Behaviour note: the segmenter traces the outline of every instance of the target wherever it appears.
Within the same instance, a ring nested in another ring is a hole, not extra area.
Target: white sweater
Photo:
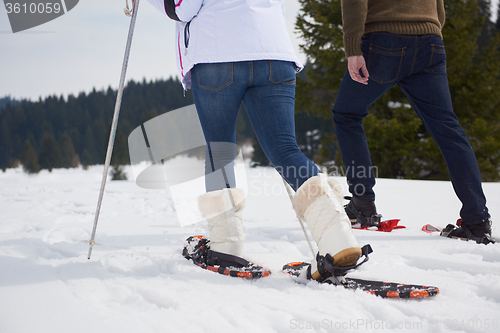
[[[179,21],[176,25],[176,45],[177,63],[184,88],[188,90],[191,86],[191,78],[190,71],[195,64],[260,60],[280,60],[293,62],[298,72],[303,68],[295,53],[286,28],[284,12],[285,0],[167,0],[171,5],[171,10],[175,12]],[[166,15],[165,0],[148,0],[153,6]]]

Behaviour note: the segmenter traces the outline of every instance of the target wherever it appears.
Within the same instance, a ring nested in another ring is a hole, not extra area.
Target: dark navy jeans
[[[299,149],[296,142],[294,116],[295,90],[295,70],[292,62],[270,60],[221,63],[209,63],[197,64],[192,70],[192,87],[195,104],[207,144],[205,170],[206,175],[222,170],[225,177],[206,181],[207,192],[228,187],[235,187],[232,165],[235,155],[236,124],[239,108],[243,101],[257,137],[264,152],[276,169],[295,191],[304,181],[320,172],[317,168]]]
[[[355,172],[348,172],[347,177],[350,192],[362,199],[374,200],[375,196],[373,189],[375,180],[366,137],[362,123],[363,118],[368,115],[368,107],[390,88],[396,84],[404,92],[418,115],[440,149],[446,163],[455,192],[463,204],[460,214],[465,224],[472,224],[489,216],[482,188],[480,174],[476,158],[466,135],[453,111],[446,72],[446,55],[442,40],[438,35],[396,35],[388,33],[371,33],[362,37],[362,49],[369,73],[368,86],[352,81],[347,71],[344,77],[333,110],[333,117],[344,164],[353,168]]]

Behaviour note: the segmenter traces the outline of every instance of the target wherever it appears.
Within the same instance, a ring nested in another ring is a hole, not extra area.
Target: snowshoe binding
[[[345,199],[350,201],[348,204],[344,206],[346,212],[354,228],[366,228],[375,227],[379,228],[382,217],[383,216],[377,213],[374,201],[370,201],[362,200],[357,197],[353,196],[353,197],[346,196]]]
[[[358,267],[364,263],[369,259],[368,255],[373,251],[369,244],[361,248],[363,260],[351,266],[340,266],[336,263],[335,263],[333,258],[329,253],[323,256],[318,253],[316,257],[317,267],[316,277],[311,274],[311,264],[307,263],[299,263],[302,265],[292,265],[290,264],[283,266],[283,271],[288,274],[300,278],[302,281],[307,280],[315,280],[321,283],[325,283],[339,285],[343,283],[342,281],[347,272],[352,270]]]
[[[210,250],[210,240],[202,236],[191,236],[186,239],[183,251],[183,255],[187,260],[191,259],[195,265],[204,269],[221,274],[235,277],[239,277],[252,279],[270,276],[270,271],[262,267],[248,261],[240,257]]]
[[[344,206],[345,211],[349,218],[353,229],[371,230],[373,231],[390,232],[395,229],[401,229],[406,227],[397,224],[401,221],[398,219],[394,219],[382,221],[382,215],[377,213],[374,201],[367,201],[354,197],[346,196],[345,199],[350,200],[348,204]]]
[[[441,231],[440,236],[446,237],[468,241],[470,240],[474,241],[479,244],[486,244],[495,243],[496,241],[491,235],[491,220],[488,218],[483,220],[479,223],[471,225],[466,225],[462,223],[462,219],[458,219],[456,225],[449,224]]]
[[[318,270],[323,278],[320,282],[330,284],[337,286],[342,286],[347,289],[356,290],[360,290],[378,296],[385,298],[424,298],[434,296],[439,293],[439,289],[435,287],[429,286],[418,285],[368,280],[346,277],[347,272],[358,267],[362,264],[368,261],[368,254],[372,252],[370,245],[365,245],[362,250],[365,259],[355,265],[348,267],[342,267],[334,266],[330,255],[322,256],[317,255]],[[298,283],[306,283],[313,279],[311,275],[311,264],[304,262],[293,262],[283,266],[283,272],[293,277]]]

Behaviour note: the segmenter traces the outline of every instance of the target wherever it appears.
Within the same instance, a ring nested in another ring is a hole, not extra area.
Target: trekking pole
[[[139,3],[140,0],[132,0],[132,14],[128,7],[128,1],[126,1],[126,9],[124,10],[126,15],[131,17],[130,25],[126,47],[119,86],[115,105],[114,114],[112,122],[105,163],[98,202],[96,210],[94,222],[91,239],[87,241],[89,244],[88,259],[90,259],[93,247],[93,246],[98,244],[95,240],[95,235],[106,182],[107,176],[112,154],[115,138],[121,104],[127,68],[133,35]]]
[[[314,260],[315,256],[315,253],[313,249],[313,247],[306,230],[304,224],[304,223],[300,217],[298,215],[297,218],[304,234],[307,242],[311,251]],[[293,195],[292,190],[287,182],[286,182],[284,178],[283,181],[291,202],[293,203]]]

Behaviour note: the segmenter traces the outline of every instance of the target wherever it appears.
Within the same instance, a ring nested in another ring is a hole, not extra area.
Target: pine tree
[[[127,180],[127,175],[122,165],[113,165],[111,171],[110,170],[111,179],[114,180]]]
[[[500,115],[497,111],[500,107],[500,56],[500,34],[496,33],[491,36],[486,43],[479,44],[479,40],[485,24],[490,25],[489,10],[486,17],[479,15],[478,3],[474,1],[447,0],[447,23],[443,30],[444,39],[447,50],[447,71],[454,110],[466,132],[477,157],[483,181],[500,181],[499,171],[500,163]]]
[[[130,158],[129,160],[127,141],[119,125],[116,132],[111,163],[111,165],[125,165],[129,164]]]
[[[494,35],[484,39],[479,49],[479,39],[486,23],[485,18],[480,16],[480,9],[477,1],[469,0],[446,0],[447,20],[443,32],[447,53],[449,83],[456,114],[467,133],[478,158],[483,180],[499,180],[500,155],[500,116],[497,112],[500,98],[499,37]],[[414,112],[409,106],[408,100],[398,88],[393,87],[370,107],[370,115],[365,118],[364,123],[373,163],[378,167],[378,177],[402,178],[449,179],[448,172],[440,152]],[[331,112],[340,83],[346,69],[346,61],[343,51],[341,9],[341,0],[299,0],[302,5],[302,10],[298,16],[296,26],[305,42],[301,47],[308,57],[308,63],[305,80],[297,80],[297,112],[310,112],[319,117],[332,118]],[[335,160],[337,166],[343,164],[338,153]],[[483,4],[490,1],[484,0]]]
[[[12,152],[12,143],[10,139],[11,138],[8,123],[5,119],[0,121],[0,166],[4,172],[9,165],[9,158]]]
[[[310,113],[318,117],[331,118],[331,109],[346,68],[346,60],[344,55],[343,46],[341,4],[340,0],[299,0],[302,8],[297,18],[296,27],[299,31],[299,35],[306,41],[300,47],[308,57],[305,76],[297,76],[297,93],[296,108],[301,111]]]
[[[53,168],[61,168],[63,164],[63,161],[61,153],[56,141],[51,133],[45,133],[41,143],[40,150],[38,154],[38,158],[41,168],[47,169],[51,172]]]
[[[61,151],[62,159],[62,167],[65,168],[69,168],[78,167],[74,165],[73,166],[75,156],[75,152],[73,144],[70,136],[66,133],[61,136],[61,137],[59,141],[60,153]]]
[[[497,30],[500,30],[500,1],[498,2],[497,15],[497,20],[495,25]]]
[[[91,165],[96,164],[100,162],[96,147],[96,142],[94,138],[94,132],[91,126],[86,127],[85,135],[82,138],[82,147],[83,149],[81,162],[85,168]]]
[[[23,167],[24,172],[28,173],[29,174],[34,174],[38,173],[41,169],[36,152],[31,144],[30,140],[26,140],[21,154],[21,163]]]
[[[90,165],[91,165],[89,161],[91,161],[92,157],[88,149],[85,149],[82,154],[82,158],[81,163],[84,170],[87,170]]]

